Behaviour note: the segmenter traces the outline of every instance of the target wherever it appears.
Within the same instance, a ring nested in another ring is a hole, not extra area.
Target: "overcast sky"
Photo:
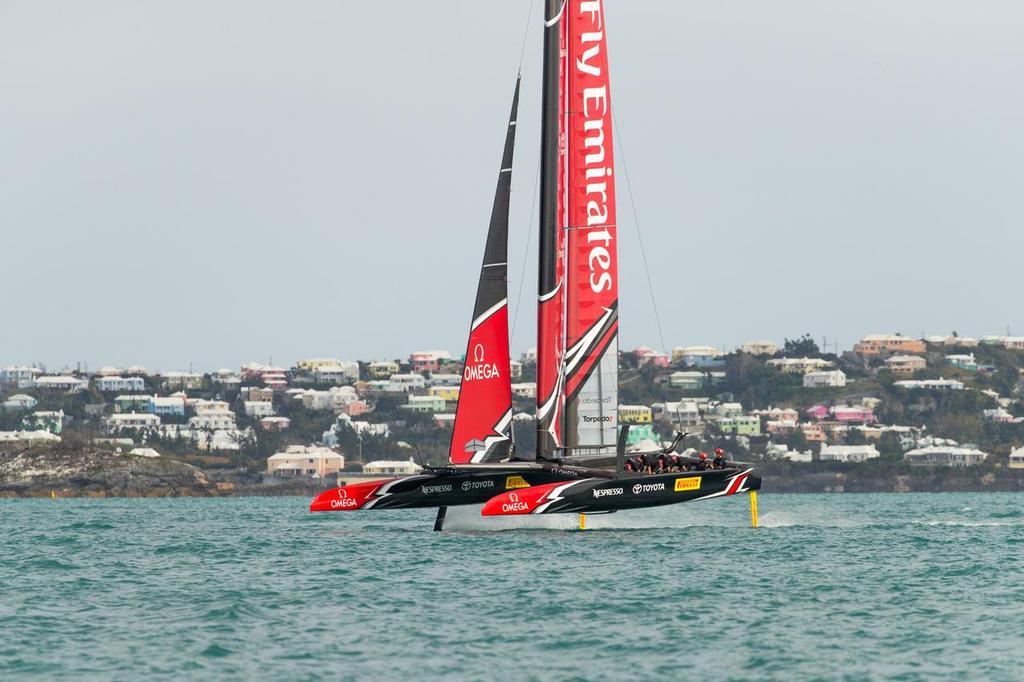
[[[0,330],[0,363],[145,365],[151,369],[213,369],[252,360],[289,364],[299,357],[398,357],[417,349],[463,350],[529,2],[139,2],[57,2],[0,0],[0,259],[4,296]],[[992,334],[1024,330],[1020,301],[1024,239],[1024,4],[1012,0],[790,1],[606,0],[613,102],[620,133],[618,152],[622,346],[660,345],[621,163],[625,155],[668,346],[703,343],[728,347],[757,337],[780,340],[807,332],[848,345],[869,332]],[[527,47],[513,195],[510,299],[516,303],[525,249],[530,238],[522,310],[513,341],[515,353],[535,344],[536,233],[533,195],[539,143],[540,0],[536,0]]]

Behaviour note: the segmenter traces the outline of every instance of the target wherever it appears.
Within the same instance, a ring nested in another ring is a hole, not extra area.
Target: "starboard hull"
[[[444,468],[410,476],[348,485],[323,492],[311,502],[310,511],[351,511],[377,509],[431,508],[484,503],[496,495],[509,491],[580,479],[604,480],[614,475],[611,471],[544,463],[502,466],[460,467]]]
[[[530,514],[575,513],[605,513],[621,510],[660,506],[742,493],[760,489],[761,478],[750,468],[673,473],[608,479],[593,478],[540,485],[525,489],[504,492],[491,497],[480,512],[485,516],[500,516]]]

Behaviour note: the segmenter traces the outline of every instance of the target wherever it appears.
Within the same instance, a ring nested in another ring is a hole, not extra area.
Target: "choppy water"
[[[590,518],[592,530],[482,531],[482,519],[452,510],[452,532],[432,534],[429,510],[309,515],[305,499],[45,500],[0,501],[0,679],[404,679],[804,679],[1024,679],[1024,494],[988,494],[790,496],[762,494],[762,528],[751,530],[745,497]]]

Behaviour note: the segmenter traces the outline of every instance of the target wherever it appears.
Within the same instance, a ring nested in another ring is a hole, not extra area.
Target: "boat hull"
[[[598,513],[658,506],[731,495],[760,489],[762,479],[751,469],[727,469],[698,472],[686,472],[606,479],[593,478],[535,486],[527,489],[504,492],[494,496],[485,503],[481,513],[486,516],[565,513]]]
[[[613,476],[613,472],[580,467],[530,463],[518,466],[512,465],[504,466],[486,465],[439,469],[411,476],[348,485],[323,492],[311,502],[310,511],[351,511],[375,509],[430,508],[484,503],[496,495],[509,491],[535,486],[582,479],[604,480]]]

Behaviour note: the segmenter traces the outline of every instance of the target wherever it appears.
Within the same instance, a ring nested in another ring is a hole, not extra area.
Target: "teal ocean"
[[[468,509],[452,511],[449,532],[431,533],[431,510],[310,515],[306,499],[0,500],[0,679],[132,680],[141,679],[377,680],[382,679],[766,679],[791,680],[842,679],[1024,680],[1024,496],[1013,494],[851,495],[775,495],[761,494],[761,529],[751,530],[746,496],[590,518],[591,531],[575,532],[576,517],[548,517],[549,529],[498,531]]]

